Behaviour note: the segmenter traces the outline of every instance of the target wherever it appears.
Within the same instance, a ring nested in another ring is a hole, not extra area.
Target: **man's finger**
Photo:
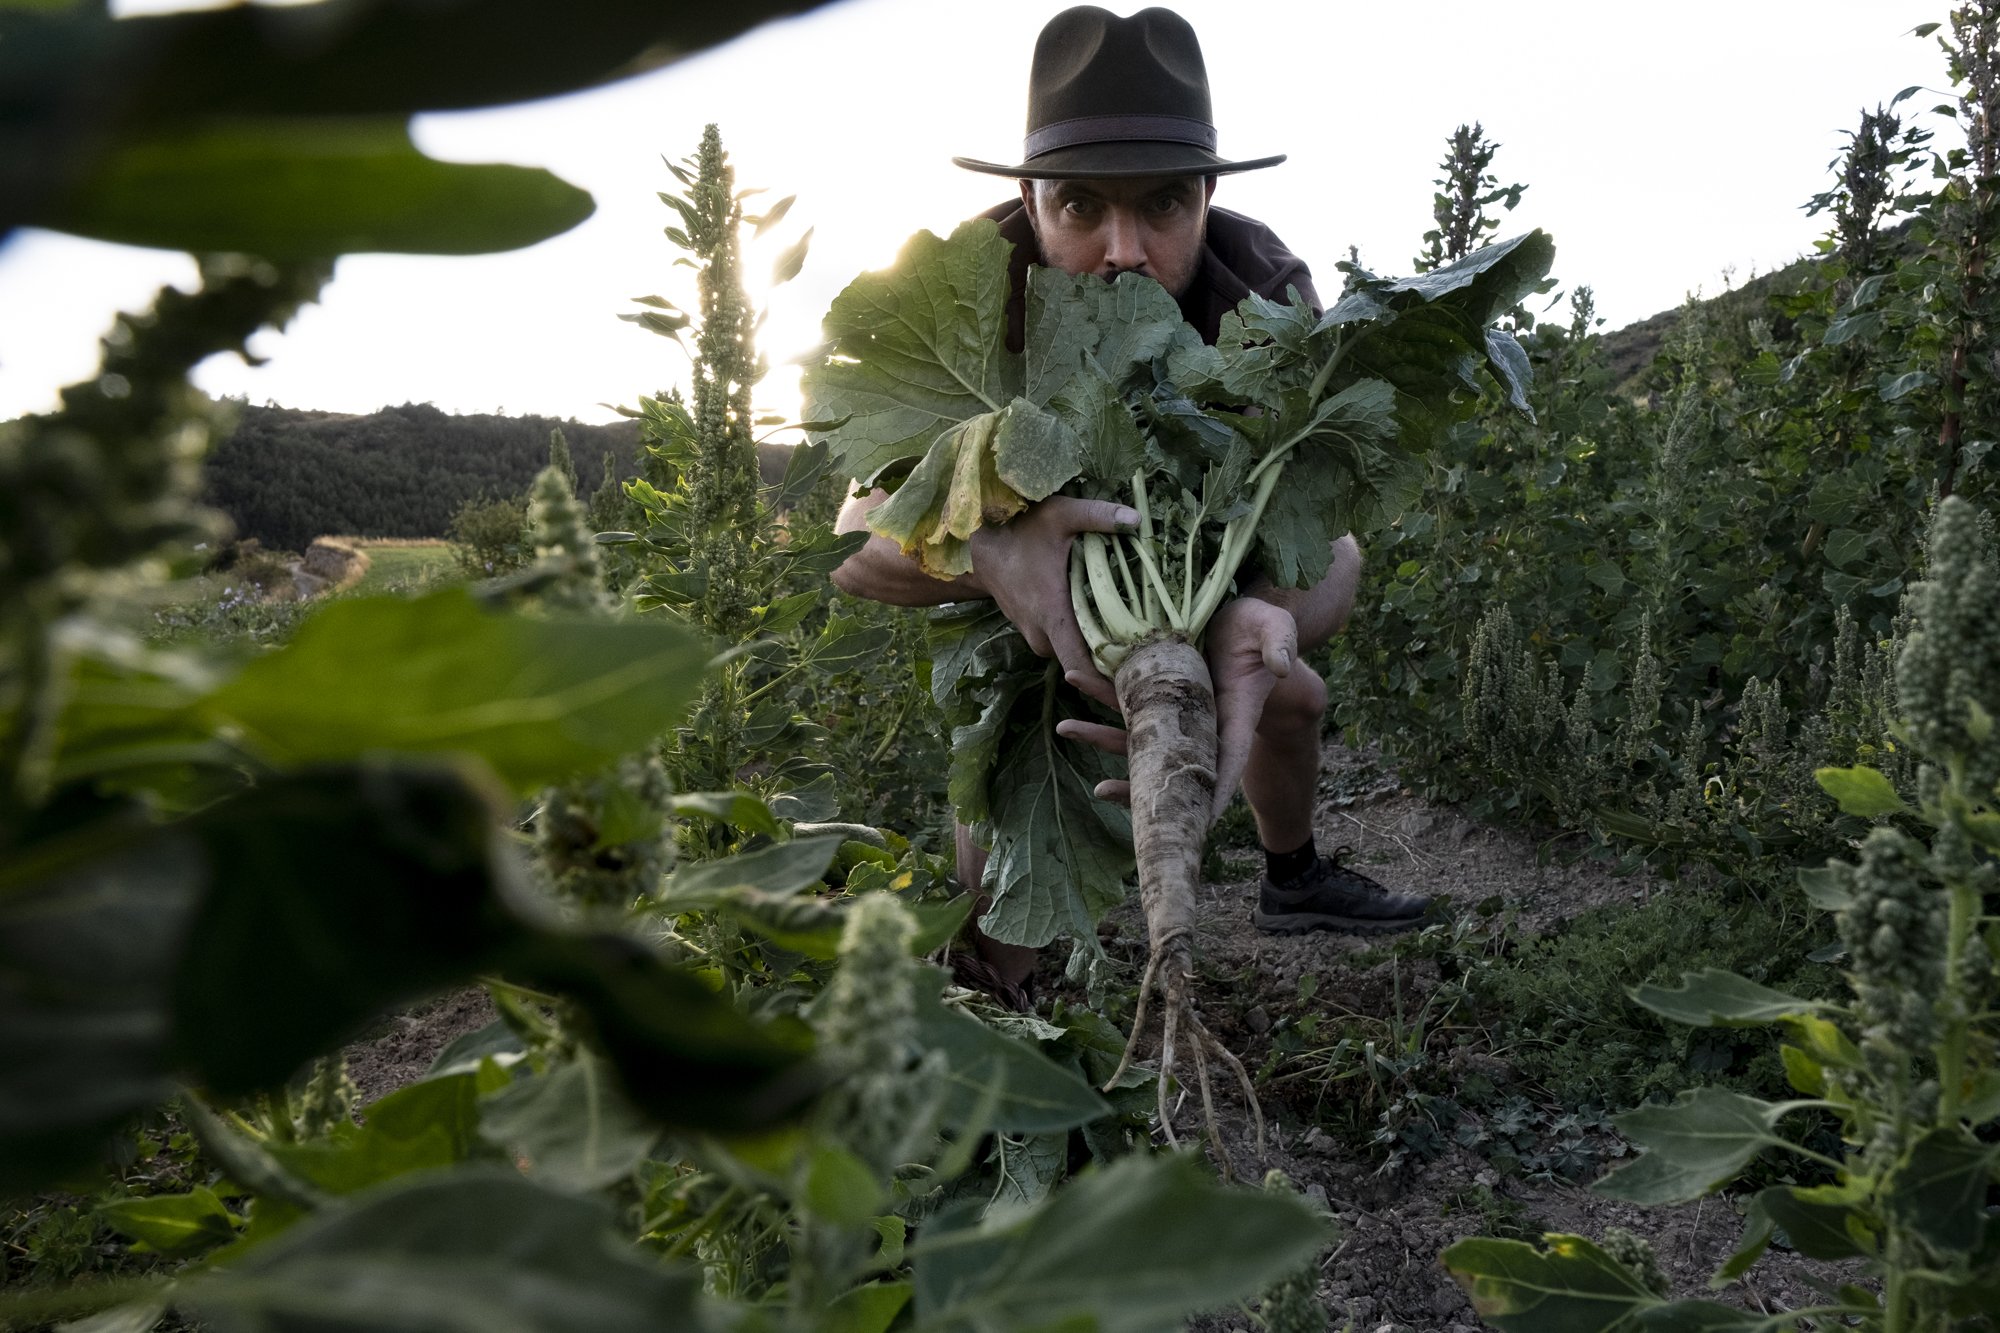
[[[1065,719],[1057,724],[1055,731],[1063,738],[1089,744],[1109,753],[1122,756],[1128,753],[1129,736],[1124,728],[1077,719]]]
[[[1217,762],[1215,796],[1209,819],[1212,825],[1234,796],[1246,767],[1257,724],[1270,691],[1268,686],[1261,690],[1253,688],[1222,690],[1216,701],[1217,733]]]
[[[1264,643],[1262,653],[1264,665],[1274,676],[1282,678],[1290,674],[1296,651],[1296,632],[1275,636]]]
[[[1056,497],[1063,501],[1060,515],[1063,525],[1073,533],[1090,532],[1114,533],[1136,531],[1140,522],[1137,509],[1112,501],[1079,499],[1072,497]]]
[[[1092,791],[1098,799],[1130,807],[1130,783],[1124,780],[1108,779],[1098,783]]]
[[[1062,650],[1059,640],[1057,656],[1065,666],[1065,681],[1088,697],[1114,711],[1120,711],[1114,685],[1096,669],[1087,645],[1072,621],[1065,627],[1073,644],[1074,657]]]
[[[1226,719],[1218,718],[1218,756],[1214,800],[1208,823],[1213,824],[1234,796],[1244,774],[1254,731],[1254,720],[1234,718]]]

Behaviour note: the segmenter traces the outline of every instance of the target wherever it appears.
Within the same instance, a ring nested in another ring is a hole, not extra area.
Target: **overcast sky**
[[[1377,272],[1402,272],[1420,245],[1446,135],[1475,119],[1502,145],[1493,170],[1530,187],[1503,233],[1543,227],[1555,236],[1562,285],[1590,284],[1612,328],[1792,260],[1825,229],[1802,212],[1861,112],[1914,83],[1935,91],[1903,104],[1912,113],[1945,100],[1944,57],[1910,29],[1947,16],[1943,0],[1684,0],[1672,6],[1529,0],[1507,7],[1461,0],[1180,0],[1205,47],[1224,155],[1290,154],[1283,166],[1223,179],[1216,202],[1266,220],[1330,285],[1351,244]],[[420,118],[416,138],[436,157],[543,165],[594,193],[598,212],[572,232],[521,252],[478,258],[347,256],[325,296],[286,332],[252,343],[268,365],[214,357],[195,377],[211,393],[352,413],[415,400],[462,412],[503,410],[609,420],[607,407],[679,381],[685,361],[672,344],[615,319],[636,295],[686,295],[656,191],[675,187],[659,159],[690,154],[708,121],[718,122],[742,184],[800,196],[788,219],[749,259],[753,280],[809,225],[816,230],[805,272],[770,295],[764,347],[776,363],[812,345],[830,299],[857,271],[886,264],[915,229],[944,230],[1010,193],[1013,183],[952,167],[951,155],[1018,161],[1033,36],[1063,4],[1042,0],[846,0],[658,73],[590,93],[497,111]],[[0,418],[53,406],[56,388],[92,373],[98,336],[115,309],[140,307],[160,282],[192,282],[188,258],[29,232],[0,249]],[[794,409],[793,374],[780,367],[767,383],[769,406]]]

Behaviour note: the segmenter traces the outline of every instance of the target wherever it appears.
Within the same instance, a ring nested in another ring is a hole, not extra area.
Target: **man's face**
[[[1126,271],[1150,276],[1177,298],[1187,291],[1198,267],[1213,177],[1187,176],[1097,180],[1021,181],[1022,193],[1045,263],[1073,274],[1093,273],[1108,280]]]

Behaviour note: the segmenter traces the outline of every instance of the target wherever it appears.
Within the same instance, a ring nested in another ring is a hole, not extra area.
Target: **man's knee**
[[[1266,703],[1258,725],[1259,734],[1284,735],[1306,732],[1317,734],[1321,727],[1328,704],[1327,687],[1318,673],[1302,662],[1296,662],[1290,674],[1278,681]]]

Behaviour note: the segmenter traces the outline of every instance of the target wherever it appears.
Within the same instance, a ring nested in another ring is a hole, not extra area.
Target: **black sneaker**
[[[1258,908],[1252,913],[1256,928],[1271,933],[1292,934],[1323,930],[1362,934],[1386,934],[1410,929],[1420,924],[1431,905],[1430,897],[1392,892],[1371,877],[1340,864],[1341,858],[1352,855],[1353,848],[1344,846],[1320,857],[1316,865],[1303,876],[1282,886],[1265,877],[1261,882]]]

